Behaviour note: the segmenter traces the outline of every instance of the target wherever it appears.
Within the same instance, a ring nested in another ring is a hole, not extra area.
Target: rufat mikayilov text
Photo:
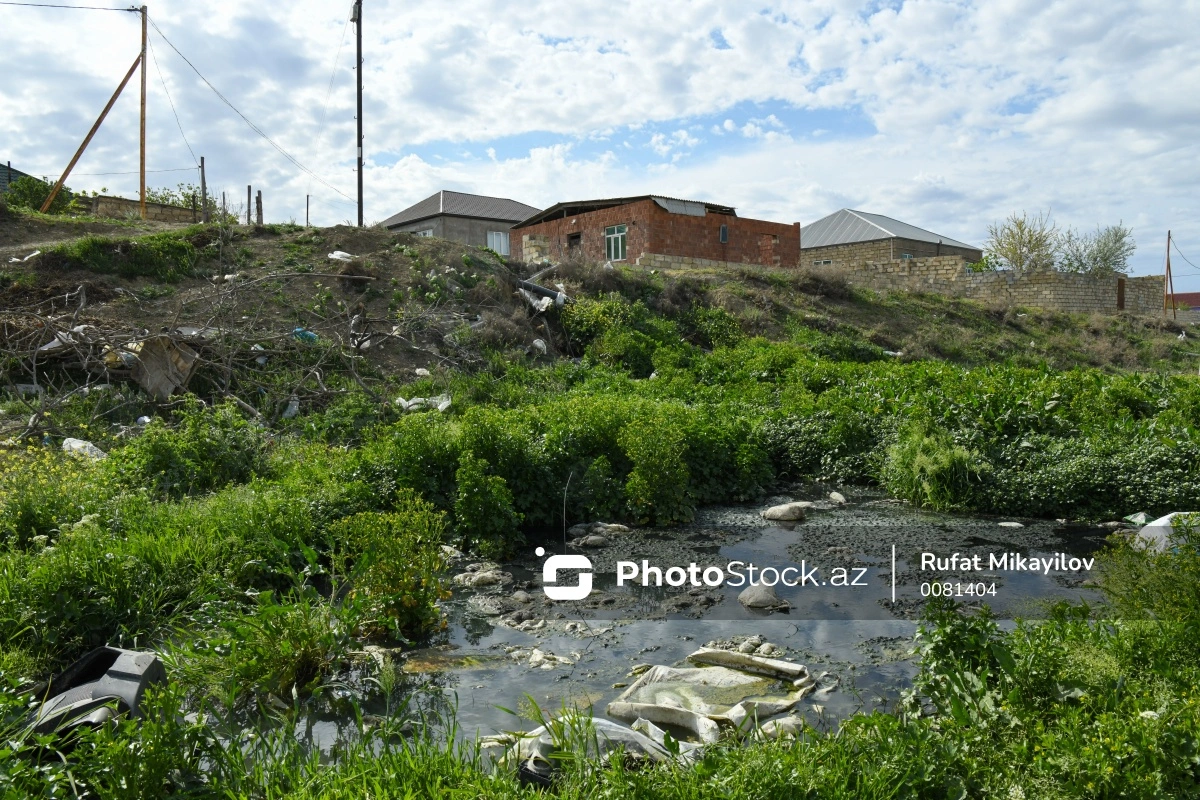
[[[1039,557],[1026,556],[1015,552],[976,554],[971,555],[956,553],[943,557],[930,552],[922,552],[920,558],[920,569],[924,571],[947,572],[985,571],[990,572],[1035,572],[1042,573],[1091,570],[1096,559],[1072,557],[1064,553],[1057,553]]]

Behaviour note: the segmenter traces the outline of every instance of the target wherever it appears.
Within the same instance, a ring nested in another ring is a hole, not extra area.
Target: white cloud
[[[848,203],[890,214],[968,241],[980,241],[987,223],[1014,210],[1053,207],[1060,222],[1087,229],[1123,218],[1143,243],[1137,264],[1157,267],[1151,239],[1172,226],[1185,252],[1200,253],[1194,186],[1200,181],[1200,51],[1200,16],[1194,0],[1093,3],[1086,0],[909,0],[885,5],[851,0],[765,0],[757,6],[705,0],[629,0],[617,26],[609,3],[528,1],[519,15],[498,0],[461,0],[450,14],[435,0],[367,3],[364,33],[368,218],[381,218],[441,187],[493,193],[536,204],[574,197],[656,191],[738,204],[740,212],[807,222]],[[353,28],[345,25],[349,4],[308,0],[254,7],[228,0],[159,0],[151,10],[157,23],[230,100],[295,156],[351,197],[354,185]],[[0,7],[0,29],[13,32],[0,54],[0,157],[38,175],[60,171],[137,52],[137,19],[129,14]],[[353,206],[297,170],[237,119],[160,40],[151,39],[194,151],[208,159],[211,184],[240,196],[248,182],[263,187],[269,214],[302,215],[307,192],[330,221],[354,216]],[[133,177],[87,178],[81,173],[136,170],[136,80],[86,153],[72,187],[133,189]],[[180,167],[191,163],[152,65],[150,76],[150,168]],[[839,127],[839,114],[866,120],[878,134],[849,138]],[[649,172],[639,162],[651,153],[663,162]],[[730,49],[713,48],[713,30],[719,30]],[[712,133],[705,141],[693,126],[699,118]],[[187,173],[164,173],[161,184],[187,178]],[[789,134],[812,129],[807,143]],[[335,80],[322,124],[331,71]],[[682,158],[699,147],[705,159]]]

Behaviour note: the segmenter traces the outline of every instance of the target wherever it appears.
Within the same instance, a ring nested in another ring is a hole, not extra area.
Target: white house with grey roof
[[[509,199],[492,197],[442,190],[383,221],[381,225],[393,231],[412,233],[419,236],[434,236],[470,245],[490,248],[503,255],[510,255],[509,231],[514,224],[539,212],[537,208]]]
[[[886,216],[848,209],[842,209],[802,228],[801,239],[801,265],[818,266],[841,264],[880,263],[904,259],[913,259],[952,255],[959,255],[967,262],[976,262],[982,258],[982,250],[969,244]]]

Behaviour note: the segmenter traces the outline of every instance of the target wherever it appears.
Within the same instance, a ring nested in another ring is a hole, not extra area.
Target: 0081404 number
[[[926,582],[921,584],[920,590],[922,597],[973,597],[996,596],[995,583],[982,583]]]

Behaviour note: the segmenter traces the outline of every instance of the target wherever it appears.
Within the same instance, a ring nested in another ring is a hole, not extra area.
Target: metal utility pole
[[[358,226],[363,228],[364,222],[363,195],[363,137],[362,68],[363,64],[362,47],[362,21],[361,16],[362,4],[361,0],[356,0],[354,4],[351,19],[356,24],[357,56],[356,67],[357,89],[357,172]]]
[[[140,60],[141,64],[140,129],[140,213],[143,220],[147,219],[146,198],[146,120],[147,98],[147,67],[146,63],[147,51],[147,6],[143,5],[140,9],[141,19],[141,51]]]

